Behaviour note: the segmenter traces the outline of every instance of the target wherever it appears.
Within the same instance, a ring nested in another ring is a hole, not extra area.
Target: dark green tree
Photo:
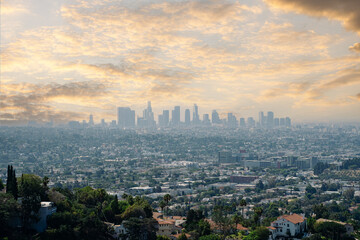
[[[22,196],[21,211],[22,219],[24,227],[27,227],[32,221],[37,221],[37,213],[40,208],[41,196],[44,195],[42,186],[42,182],[41,178],[35,175],[29,174],[24,174],[21,176],[20,193],[21,198]]]

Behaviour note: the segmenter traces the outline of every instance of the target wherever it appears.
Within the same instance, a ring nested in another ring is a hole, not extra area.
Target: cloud
[[[272,6],[283,9],[313,16],[325,17],[331,19],[342,21],[345,27],[349,30],[356,31],[360,36],[360,2],[357,0],[300,0],[302,1],[294,0],[264,0]]]
[[[349,47],[349,50],[359,53],[360,53],[360,43],[355,43],[354,45]]]
[[[81,113],[56,109],[51,105],[56,101],[61,102],[69,98],[74,104],[78,104],[79,101],[87,100],[85,101],[95,100],[105,95],[107,90],[105,85],[93,82],[71,82],[73,83],[61,84],[53,83],[44,85],[24,83],[14,84],[3,84],[3,93],[0,97],[1,102],[0,109],[2,113],[0,116],[0,120],[5,122],[12,121],[19,122],[24,122],[32,120],[43,121],[48,121],[53,120],[59,122],[69,121],[69,120],[83,116]]]
[[[355,32],[360,36],[360,1],[358,0],[296,0],[263,0],[272,6],[278,8],[284,9],[287,11],[292,11],[298,13],[309,15],[309,16],[324,17],[341,21],[346,29]],[[356,52],[360,52],[360,46],[357,42],[354,46],[350,46],[349,49]]]
[[[348,86],[355,86],[360,85],[360,68],[359,67],[355,68],[351,68],[339,71],[334,74],[329,75],[325,80],[321,80],[317,81],[316,80],[300,82],[286,83],[279,84],[279,86],[275,88],[269,89],[263,92],[261,98],[263,100],[267,100],[282,97],[289,97],[297,100],[297,105],[304,103],[308,103],[324,105],[330,104],[334,105],[341,104],[349,104],[354,103],[351,98],[348,94],[349,90],[344,91],[344,88]],[[342,94],[335,94],[332,96],[328,96],[327,93],[341,88],[343,89]]]
[[[28,9],[24,8],[26,7],[19,3],[11,3],[14,1],[9,1],[1,0],[0,2],[1,6],[0,9],[1,15],[11,15],[20,14],[29,13]]]

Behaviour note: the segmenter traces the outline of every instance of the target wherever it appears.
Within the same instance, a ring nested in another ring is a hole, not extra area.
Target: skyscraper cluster
[[[170,110],[163,110],[161,114],[158,115],[158,120],[156,123],[154,114],[150,100],[147,104],[147,108],[142,111],[142,116],[136,116],[135,111],[128,107],[117,107],[117,123],[114,119],[110,124],[112,126],[116,126],[120,128],[154,128],[158,127],[163,128],[169,127],[198,126],[221,126],[229,128],[252,128],[256,127],[261,128],[266,128],[291,127],[291,119],[288,117],[281,117],[283,118],[274,117],[274,113],[270,111],[265,115],[263,111],[259,111],[259,118],[257,123],[253,117],[243,118],[238,119],[234,114],[230,112],[226,115],[227,117],[222,119],[216,109],[211,112],[211,120],[209,114],[206,113],[202,115],[202,120],[200,119],[199,108],[195,103],[193,107],[192,118],[191,120],[191,111],[187,108],[184,112],[184,121],[181,121],[181,110],[180,106],[174,106],[170,117]],[[94,125],[94,120],[91,114],[89,118],[89,123],[82,123],[90,126]],[[105,120],[101,119],[101,126],[106,126]],[[70,124],[74,125],[74,121]]]

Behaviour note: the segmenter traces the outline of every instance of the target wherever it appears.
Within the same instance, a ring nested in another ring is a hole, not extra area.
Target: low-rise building
[[[296,238],[300,236],[305,233],[306,225],[306,218],[303,216],[296,214],[293,214],[289,215],[283,215],[277,218],[278,219],[270,224],[272,225],[268,228],[271,234],[269,237],[270,240],[279,239]]]

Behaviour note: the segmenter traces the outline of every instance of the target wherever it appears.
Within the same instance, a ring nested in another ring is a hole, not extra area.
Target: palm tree
[[[240,201],[239,205],[241,206],[242,212],[242,217],[244,217],[244,208],[247,204],[246,200],[242,198]]]
[[[170,194],[165,194],[167,195],[164,195],[163,199],[167,205],[168,205],[168,204],[171,200],[172,198]]]
[[[167,205],[165,201],[161,200],[163,201],[160,201],[159,206],[161,209],[163,213],[164,209],[166,206]]]

